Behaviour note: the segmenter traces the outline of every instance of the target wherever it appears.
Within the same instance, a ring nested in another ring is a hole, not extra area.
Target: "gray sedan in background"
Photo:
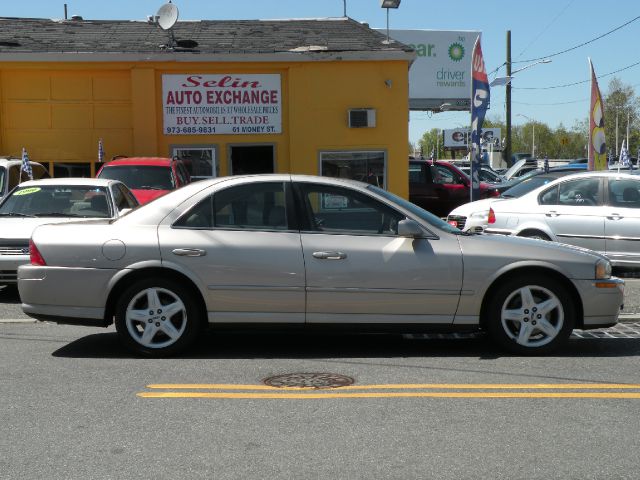
[[[579,246],[597,251],[607,256],[615,267],[640,267],[640,175],[609,171],[597,171],[576,174],[554,181],[518,198],[497,200],[491,204],[486,232],[543,239]]]
[[[486,330],[500,346],[517,353],[549,352],[565,343],[573,328],[597,328],[616,324],[623,298],[624,281],[611,276],[611,262],[595,252],[530,239],[466,234],[413,204],[378,187],[354,181],[322,177],[280,174],[224,177],[193,183],[151,202],[116,220],[95,221],[90,224],[47,225],[36,228],[31,240],[31,264],[19,267],[19,288],[23,311],[40,320],[105,327],[113,323],[126,347],[143,356],[166,356],[188,349],[204,326],[241,328],[264,327],[346,328],[364,331]]]

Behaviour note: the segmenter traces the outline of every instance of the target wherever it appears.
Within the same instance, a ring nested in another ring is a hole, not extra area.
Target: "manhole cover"
[[[280,388],[291,387],[320,389],[327,388],[337,388],[354,384],[354,379],[350,377],[338,374],[330,373],[292,373],[274,376],[264,379],[263,383],[269,386]]]

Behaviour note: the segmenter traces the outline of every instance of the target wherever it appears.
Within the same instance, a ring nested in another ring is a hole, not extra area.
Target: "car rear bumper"
[[[18,269],[18,288],[22,304],[23,311],[28,315],[39,320],[46,320],[61,323],[83,324],[92,326],[103,325],[111,322],[104,320],[104,314],[109,282],[118,270],[106,269],[51,267],[28,265],[21,265]]]

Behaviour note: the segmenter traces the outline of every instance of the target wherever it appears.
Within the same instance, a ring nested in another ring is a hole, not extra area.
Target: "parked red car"
[[[97,178],[105,178],[119,180],[129,187],[140,204],[144,204],[171,191],[191,182],[188,171],[181,160],[174,160],[169,158],[149,157],[128,157],[113,160],[103,165],[97,173]]]
[[[448,162],[443,161],[417,160],[409,160],[409,200],[419,206],[440,217],[445,217],[457,206],[470,202],[470,178],[455,166]],[[481,198],[487,198],[500,195],[498,189],[493,185],[481,182],[480,186]]]

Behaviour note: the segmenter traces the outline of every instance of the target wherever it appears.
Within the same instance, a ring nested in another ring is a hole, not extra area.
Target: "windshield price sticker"
[[[39,187],[30,187],[32,188],[27,188],[15,191],[13,195],[18,196],[24,195],[28,195],[39,191],[42,189]]]
[[[178,75],[168,74],[162,76],[163,94],[163,130],[166,135],[254,134],[277,134],[282,132],[282,110],[281,77],[277,74]]]

